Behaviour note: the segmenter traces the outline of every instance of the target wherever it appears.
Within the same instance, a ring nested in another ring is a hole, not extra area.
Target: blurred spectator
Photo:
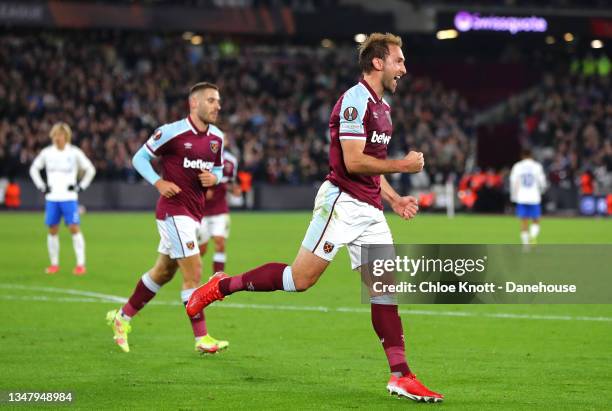
[[[575,187],[582,189],[586,186],[596,194],[612,193],[612,91],[608,58],[604,55],[596,57],[588,54],[584,59],[573,61],[568,71],[562,70],[555,73],[546,73],[541,84],[537,89],[521,107],[515,107],[512,115],[516,115],[522,119],[523,131],[526,143],[536,148],[538,158],[548,171],[551,185],[565,190]]]
[[[7,34],[0,35],[0,57],[5,69],[0,72],[0,155],[5,173],[14,172],[23,175],[36,154],[47,143],[50,125],[60,120],[72,125],[75,131],[75,142],[93,162],[98,172],[98,178],[134,181],[139,178],[131,167],[131,157],[158,125],[181,118],[186,114],[185,94],[191,84],[208,79],[220,85],[222,98],[222,128],[226,133],[230,147],[239,157],[242,170],[249,172],[255,181],[274,183],[297,184],[322,180],[328,171],[328,124],[331,111],[340,94],[358,80],[355,47],[337,47],[332,50],[303,46],[232,45],[230,53],[226,41],[195,46],[176,35],[162,35],[92,31],[75,33],[56,32],[22,36]],[[408,75],[401,82],[397,95],[389,97],[394,113],[394,133],[388,155],[398,157],[410,150],[424,151],[427,161],[427,181],[441,181],[451,172],[463,173],[468,150],[473,149],[471,113],[465,99],[428,78],[415,78]],[[409,188],[410,179],[402,182]]]

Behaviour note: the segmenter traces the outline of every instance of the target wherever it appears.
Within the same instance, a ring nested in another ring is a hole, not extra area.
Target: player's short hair
[[[521,157],[524,158],[528,158],[532,157],[532,151],[530,147],[523,147],[521,150]]]
[[[197,83],[191,87],[189,93],[189,97],[190,97],[194,94],[202,90],[210,89],[219,90],[218,86],[212,83],[208,82],[200,82],[198,83]]]
[[[358,48],[359,52],[359,67],[363,73],[370,73],[374,68],[372,62],[373,57],[383,59],[389,54],[389,45],[396,45],[402,48],[402,41],[400,37],[390,33],[385,33],[385,34],[376,32],[369,35],[364,42],[360,44]]]
[[[52,127],[49,133],[50,138],[54,138],[52,137],[59,132],[61,132],[65,134],[68,144],[71,140],[72,135],[72,131],[70,127],[67,123],[63,122],[56,122]]]

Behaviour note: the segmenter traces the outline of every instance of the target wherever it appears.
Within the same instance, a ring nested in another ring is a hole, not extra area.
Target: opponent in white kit
[[[511,200],[517,204],[516,209],[516,214],[521,221],[521,232],[520,236],[523,245],[535,244],[540,231],[539,221],[541,216],[541,196],[546,188],[546,179],[542,166],[532,158],[530,149],[524,149],[522,152],[522,160],[516,163],[513,167],[510,174]],[[530,227],[529,223],[530,218],[532,222]]]
[[[39,190],[45,193],[46,204],[45,209],[45,223],[49,230],[47,241],[50,264],[46,269],[46,274],[56,274],[59,270],[59,224],[62,216],[72,235],[73,246],[76,256],[76,266],[72,272],[76,275],[82,275],[86,273],[85,262],[85,242],[79,227],[80,223],[78,199],[78,192],[88,188],[95,175],[95,169],[92,163],[79,148],[70,144],[72,133],[71,129],[66,123],[60,122],[51,127],[50,136],[53,144],[43,149],[34,160],[30,168],[30,176]],[[40,172],[44,168],[46,172],[46,183],[42,178]],[[79,182],[77,178],[80,170],[85,171],[83,176]]]

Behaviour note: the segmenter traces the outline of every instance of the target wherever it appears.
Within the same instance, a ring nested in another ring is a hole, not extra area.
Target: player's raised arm
[[[45,193],[47,186],[40,174],[40,170],[42,170],[45,166],[45,153],[43,149],[37,156],[30,167],[29,172],[30,176],[38,190]]]
[[[395,173],[417,173],[423,170],[424,163],[423,153],[412,151],[401,159],[378,159],[363,152],[365,147],[366,140],[348,140],[342,139],[341,142],[344,158],[344,163],[348,172],[352,174],[373,175],[377,175]]]

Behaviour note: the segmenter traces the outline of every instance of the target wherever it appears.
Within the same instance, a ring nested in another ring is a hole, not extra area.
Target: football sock
[[[295,285],[293,278],[291,266],[286,266],[283,271],[283,290],[289,292],[293,292],[297,291]]]
[[[522,244],[525,245],[529,244],[529,232],[527,231],[521,231],[521,235],[520,233]]]
[[[282,263],[268,263],[242,274],[224,279],[219,282],[219,289],[223,295],[227,296],[237,291],[254,291],[258,292],[267,291],[284,290],[283,274],[287,265]]]
[[[219,272],[224,270],[224,268],[226,260],[226,254],[223,252],[216,252],[213,256],[213,273]]]
[[[197,339],[206,335],[207,331],[204,313],[203,309],[197,314],[191,317],[189,317],[194,335],[195,338]],[[191,295],[195,289],[192,289],[181,290],[181,298],[184,305],[186,306],[188,300]]]
[[[148,272],[147,272],[139,280],[133,293],[126,304],[121,309],[122,314],[130,318],[134,316],[154,297],[161,287],[152,280]]]
[[[75,252],[77,263],[78,266],[85,266],[85,243],[84,238],[81,232],[78,233],[72,235],[72,239],[73,243],[73,247]]]
[[[539,235],[540,229],[540,228],[539,224],[532,223],[530,227],[530,234],[531,238],[535,239]]]
[[[47,243],[49,256],[51,265],[59,265],[59,251],[60,245],[59,240],[59,236],[57,235],[48,234],[47,239]]]
[[[405,354],[404,340],[402,324],[397,305],[371,304],[371,318],[373,327],[383,346],[389,365],[391,373],[397,376],[409,374],[410,370],[406,361]]]

